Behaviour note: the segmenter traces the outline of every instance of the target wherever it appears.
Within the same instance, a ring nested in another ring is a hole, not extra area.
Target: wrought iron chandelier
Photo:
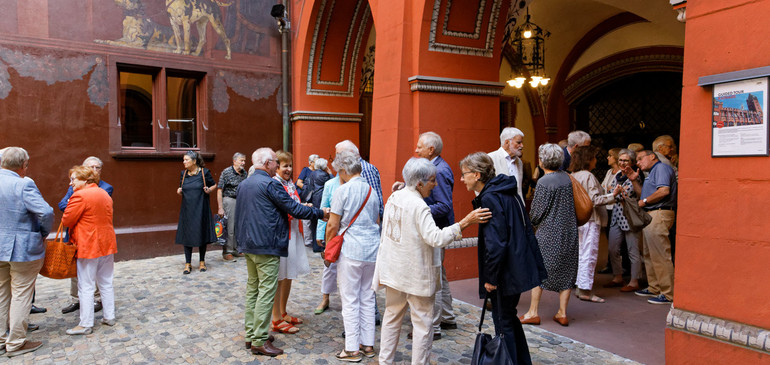
[[[522,24],[514,29],[511,34],[507,35],[506,39],[516,53],[512,67],[516,75],[506,82],[512,87],[521,88],[527,80],[521,70],[526,69],[532,77],[528,82],[531,87],[546,86],[550,80],[545,73],[545,38],[549,37],[550,33],[531,21],[531,18],[527,7],[526,21]]]

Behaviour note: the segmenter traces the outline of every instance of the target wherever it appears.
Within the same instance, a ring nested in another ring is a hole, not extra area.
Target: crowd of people
[[[601,304],[604,300],[593,293],[601,229],[605,228],[609,238],[609,260],[614,279],[603,285],[649,297],[648,303],[667,304],[673,300],[673,264],[669,233],[674,223],[677,187],[675,143],[668,135],[656,139],[651,150],[630,147],[609,149],[607,158],[610,168],[602,183],[590,172],[596,168],[598,149],[592,146],[589,134],[579,131],[571,132],[564,146],[547,143],[538,147],[538,164],[534,174],[523,159],[524,134],[516,128],[505,128],[500,135],[500,149],[489,153],[475,152],[460,160],[460,180],[475,196],[472,210],[455,221],[453,193],[455,179],[450,165],[441,157],[443,142],[439,135],[430,131],[419,135],[414,156],[406,162],[388,200],[384,202],[378,169],[361,157],[356,144],[346,140],[336,144],[333,162],[313,155],[294,183],[291,153],[259,147],[251,156],[251,169],[245,169],[246,155],[237,152],[217,182],[197,151],[185,152],[177,192],[182,197],[175,243],[184,246],[185,264],[181,274],[191,274],[193,248],[198,247],[200,273],[208,270],[205,260],[207,246],[216,241],[209,196],[216,193],[217,213],[228,220],[222,254],[225,261],[245,256],[248,275],[245,299],[245,348],[255,355],[278,356],[284,351],[274,345],[274,333],[291,335],[299,332],[303,320],[286,312],[293,280],[310,273],[309,259],[324,259],[324,270],[319,280],[320,302],[314,312],[318,316],[329,308],[331,294],[339,290],[344,328],[345,346],[335,354],[340,361],[357,362],[376,355],[376,326],[382,317],[378,360],[383,364],[392,364],[399,344],[400,327],[408,308],[411,314],[412,364],[428,364],[433,341],[441,338],[441,331],[458,328],[452,309],[452,299],[443,263],[445,246],[461,238],[464,229],[478,224],[479,297],[491,302],[494,326],[516,364],[531,364],[522,324],[540,325],[539,308],[543,290],[559,292],[559,309],[552,319],[563,326],[569,325],[567,309],[573,288],[578,299]],[[11,357],[39,349],[42,343],[26,339],[35,279],[43,263],[43,241],[52,229],[53,211],[26,173],[30,158],[22,147],[0,149],[0,313],[1,350]],[[73,301],[63,312],[80,311],[80,322],[66,334],[81,335],[92,333],[95,312],[103,310],[102,324],[116,324],[113,265],[117,247],[112,220],[112,186],[101,179],[102,161],[91,156],[70,170],[70,187],[58,207],[64,212],[61,225],[69,229],[66,239],[78,245],[77,276],[71,283]],[[586,223],[578,225],[573,184],[580,184],[593,202],[593,212]],[[632,203],[650,215],[651,223],[640,229],[631,226],[623,209]],[[345,241],[336,260],[323,255],[327,242],[342,234]],[[519,316],[516,308],[521,294],[531,290],[529,311]],[[624,241],[630,265],[630,282],[624,282],[621,254]],[[381,316],[375,302],[379,290],[386,303]],[[308,257],[306,245],[322,257]]]

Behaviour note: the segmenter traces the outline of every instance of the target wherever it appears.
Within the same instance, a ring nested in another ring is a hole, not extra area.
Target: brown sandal
[[[185,264],[185,269],[184,267],[183,274],[185,275],[190,274],[192,269],[191,268],[191,264]]]
[[[206,262],[201,261],[199,265],[199,268],[200,272],[205,272],[207,271],[207,267],[205,263]]]

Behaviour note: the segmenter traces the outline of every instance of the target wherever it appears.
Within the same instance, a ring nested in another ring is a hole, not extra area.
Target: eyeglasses
[[[475,173],[477,172],[470,171],[466,172],[462,172],[462,174],[460,175],[465,176],[466,174]]]

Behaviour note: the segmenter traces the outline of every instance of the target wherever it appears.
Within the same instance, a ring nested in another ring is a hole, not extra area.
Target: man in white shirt
[[[488,153],[489,157],[493,160],[495,169],[497,175],[505,174],[516,178],[517,186],[517,191],[523,202],[524,198],[522,191],[522,186],[524,165],[521,159],[524,145],[523,142],[524,135],[522,131],[513,127],[507,127],[501,132],[500,136],[501,146],[498,150]]]

